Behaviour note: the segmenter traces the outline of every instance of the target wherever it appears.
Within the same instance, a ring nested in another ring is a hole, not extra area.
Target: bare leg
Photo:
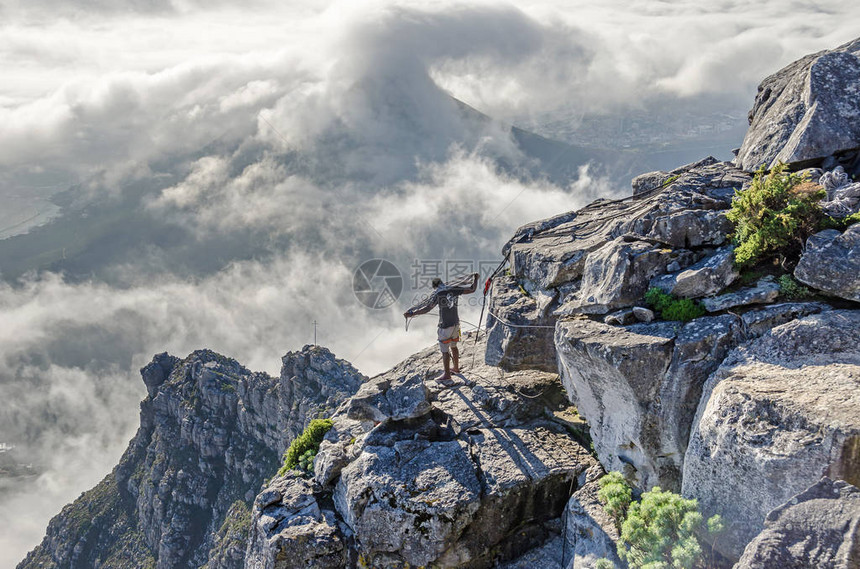
[[[442,353],[443,359],[444,373],[439,379],[447,380],[451,378],[450,371],[450,365],[451,355],[448,353]]]
[[[453,358],[453,367],[452,371],[455,373],[460,373],[459,364],[459,349],[455,345],[450,347]]]

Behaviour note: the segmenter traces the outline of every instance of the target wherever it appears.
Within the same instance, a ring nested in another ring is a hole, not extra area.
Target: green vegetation
[[[702,557],[702,549],[696,537],[696,532],[703,528],[703,517],[698,511],[697,501],[685,499],[677,494],[655,487],[650,491],[643,494],[641,500],[630,505],[627,517],[622,524],[618,552],[620,558],[628,563],[631,569],[641,568],[653,569],[673,567],[679,569],[691,569]],[[723,530],[720,516],[713,516],[705,524],[709,532],[715,534]]]
[[[622,523],[626,516],[627,512],[632,500],[632,490],[623,477],[620,472],[611,472],[599,480],[599,486],[598,497],[605,505],[606,512],[615,519],[617,527],[620,529]]]
[[[304,474],[313,474],[313,460],[326,433],[332,428],[333,424],[330,419],[313,419],[302,434],[293,441],[284,455],[284,464],[278,472],[279,477],[292,469],[300,470]]]
[[[645,301],[665,320],[673,320],[686,322],[703,315],[707,312],[703,306],[699,303],[690,299],[679,299],[655,287],[653,287],[646,292],[644,297]]]
[[[833,217],[827,217],[822,224],[822,229],[836,229],[840,231],[843,231],[855,223],[860,223],[860,212],[858,212],[841,219],[831,218]]]
[[[791,300],[798,300],[806,298],[812,295],[812,292],[806,287],[801,284],[788,274],[785,274],[779,277],[778,282],[781,296]]]
[[[673,175],[666,179],[661,186],[661,187],[665,187],[671,184],[675,181],[681,176],[679,175]]]
[[[651,491],[643,493],[639,502],[631,502],[632,491],[619,472],[613,472],[599,480],[598,498],[604,502],[606,511],[616,519],[620,526],[620,538],[618,544],[618,556],[633,569],[689,569],[706,566],[701,545],[696,537],[697,533],[706,533],[714,538],[725,528],[719,515],[712,516],[706,523],[698,509],[697,500],[688,500],[677,494],[654,487]],[[614,567],[609,560],[601,560],[604,567]]]
[[[615,566],[613,562],[604,558],[596,560],[594,565],[594,569],[615,569]]]
[[[735,243],[735,264],[739,267],[749,267],[770,259],[775,259],[781,262],[787,259],[792,261],[797,258],[807,238],[822,227],[827,219],[818,203],[827,195],[819,185],[805,181],[800,175],[788,173],[784,164],[779,164],[767,175],[763,167],[757,172],[750,187],[746,190],[736,193],[727,216],[736,228],[731,236]]]

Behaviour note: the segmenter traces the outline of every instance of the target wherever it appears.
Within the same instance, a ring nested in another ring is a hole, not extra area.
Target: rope
[[[534,325],[514,324],[498,316],[498,315],[488,308],[487,310],[488,314],[492,316],[501,323],[506,326],[514,328],[527,328],[550,329],[555,329],[555,325]]]

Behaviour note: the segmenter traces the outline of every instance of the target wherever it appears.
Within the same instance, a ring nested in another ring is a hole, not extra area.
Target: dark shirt
[[[407,314],[414,316],[426,313],[438,305],[439,309],[439,328],[447,328],[459,324],[458,305],[458,297],[463,294],[473,293],[476,289],[477,281],[477,276],[473,284],[468,287],[442,285],[436,289],[428,300],[410,309]]]

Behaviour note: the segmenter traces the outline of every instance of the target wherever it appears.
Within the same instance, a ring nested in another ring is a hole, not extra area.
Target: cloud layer
[[[6,79],[0,89],[0,198],[43,200],[53,191],[77,185],[66,213],[84,228],[95,227],[107,212],[124,214],[118,228],[70,261],[88,270],[39,273],[0,287],[0,433],[45,470],[40,477],[0,496],[0,518],[17,520],[0,528],[0,565],[14,565],[41,537],[49,517],[108,472],[137,426],[135,410],[145,392],[136,370],[164,349],[180,356],[203,346],[232,356],[251,368],[277,373],[280,355],[311,341],[316,319],[320,341],[367,373],[377,372],[433,341],[433,318],[418,319],[406,334],[400,312],[417,291],[410,290],[390,309],[371,312],[353,298],[352,270],[367,258],[384,257],[398,264],[409,285],[414,259],[497,262],[501,246],[518,225],[627,190],[611,183],[597,164],[573,168],[569,179],[549,181],[505,127],[461,106],[451,95],[494,117],[570,116],[665,108],[695,96],[714,108],[745,111],[759,79],[798,56],[852,39],[860,17],[843,2],[636,2],[521,2],[515,6],[484,2],[257,3],[241,10],[227,2],[39,2],[0,4],[0,62]],[[466,305],[463,319],[476,322],[479,307]]]

